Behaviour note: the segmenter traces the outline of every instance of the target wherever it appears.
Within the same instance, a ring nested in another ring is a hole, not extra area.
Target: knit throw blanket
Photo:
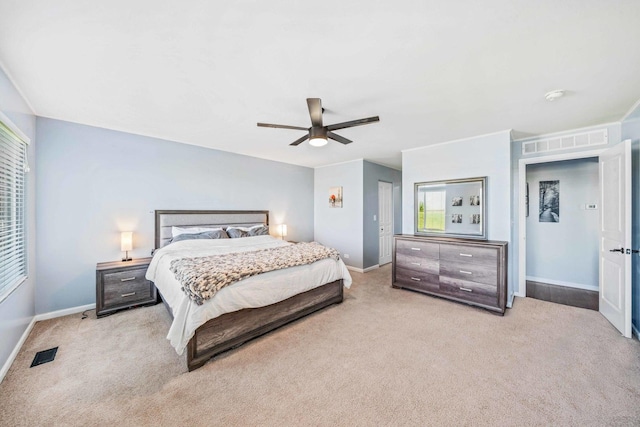
[[[198,305],[202,305],[204,301],[213,297],[219,290],[228,285],[249,277],[262,273],[290,267],[308,264],[327,258],[339,259],[339,253],[334,249],[325,247],[315,242],[310,242],[254,251],[188,258],[184,258],[173,260],[170,265],[170,269],[181,284],[181,288],[191,300],[195,301]]]

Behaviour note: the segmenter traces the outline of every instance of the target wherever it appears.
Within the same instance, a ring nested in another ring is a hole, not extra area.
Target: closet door
[[[603,153],[599,156],[601,201],[600,236],[600,292],[599,311],[626,337],[631,337],[631,256],[627,251],[631,246],[631,140],[626,140]]]

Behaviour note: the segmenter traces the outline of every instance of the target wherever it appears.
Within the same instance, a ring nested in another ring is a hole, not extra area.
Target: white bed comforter
[[[187,297],[169,267],[172,260],[188,257],[196,257],[269,248],[292,244],[267,235],[234,239],[206,239],[181,241],[165,246],[155,252],[146,274],[147,279],[153,281],[172,310],[174,318],[167,337],[178,354],[182,354],[188,342],[194,334],[196,329],[207,321],[223,314],[240,310],[244,308],[257,308],[280,302],[295,295],[336,280],[343,279],[344,286],[349,288],[352,282],[350,274],[342,260],[324,259],[311,264],[273,271],[248,278],[223,288],[212,298],[199,305]]]

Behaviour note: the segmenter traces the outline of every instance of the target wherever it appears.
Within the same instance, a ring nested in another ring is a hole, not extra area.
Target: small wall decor
[[[481,216],[480,214],[472,214],[470,218],[470,223],[473,224],[480,224],[480,220]]]
[[[453,197],[451,206],[462,206],[463,198],[459,196],[457,197]]]
[[[539,199],[539,222],[559,222],[559,180],[552,181],[539,181],[539,188],[540,194]]]
[[[331,187],[329,190],[329,207],[334,208],[340,208],[342,207],[343,197],[342,192],[342,188],[343,187],[340,186],[336,187]]]
[[[472,195],[474,196],[470,196],[470,206],[480,206],[480,196],[478,195]]]
[[[462,222],[462,214],[452,214],[452,221],[450,222],[457,224],[461,224]]]

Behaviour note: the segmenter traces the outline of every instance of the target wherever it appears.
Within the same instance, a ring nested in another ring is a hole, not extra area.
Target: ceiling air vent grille
[[[606,129],[590,132],[543,139],[522,143],[522,155],[528,155],[539,153],[548,152],[599,145],[604,145],[608,143],[608,131]]]

